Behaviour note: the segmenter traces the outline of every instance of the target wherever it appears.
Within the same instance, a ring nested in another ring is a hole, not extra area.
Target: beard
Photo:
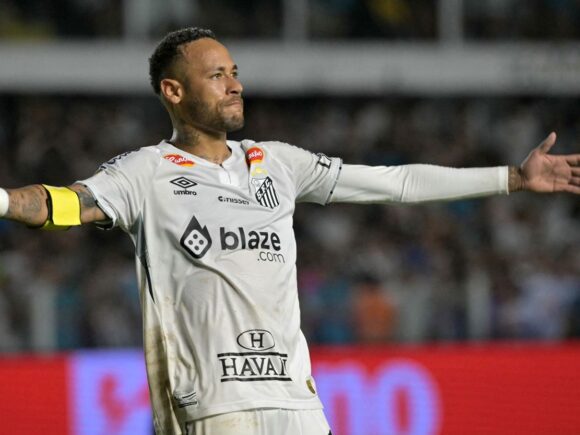
[[[187,104],[187,111],[194,124],[206,130],[229,133],[239,130],[244,127],[243,101],[240,96],[239,100],[241,104],[241,110],[236,110],[226,104],[233,102],[231,101],[218,103],[213,106],[201,100],[196,98]]]

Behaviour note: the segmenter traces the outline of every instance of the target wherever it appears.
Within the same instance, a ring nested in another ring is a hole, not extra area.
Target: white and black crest
[[[252,182],[256,192],[255,195],[256,199],[260,205],[273,209],[279,205],[279,201],[278,196],[274,187],[273,181],[268,175],[267,177],[258,179],[253,177]]]

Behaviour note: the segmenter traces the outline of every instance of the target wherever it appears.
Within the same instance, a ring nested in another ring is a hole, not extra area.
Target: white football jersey
[[[136,247],[136,261],[143,313],[144,349],[157,434],[176,434],[184,422],[216,414],[256,408],[321,409],[312,378],[307,344],[301,331],[296,272],[296,245],[292,226],[295,202],[328,203],[338,177],[342,161],[277,142],[227,141],[233,154],[219,166],[183,151],[166,142],[123,154],[102,165],[97,175],[80,182],[89,188],[99,205],[112,221],[130,235]]]

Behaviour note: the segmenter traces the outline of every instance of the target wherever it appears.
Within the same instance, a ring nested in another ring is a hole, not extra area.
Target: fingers
[[[573,176],[565,182],[559,182],[554,184],[554,192],[564,192],[576,194],[580,194],[580,176]]]
[[[544,153],[548,153],[551,148],[552,148],[556,141],[556,134],[555,132],[551,132],[547,137],[539,146],[540,151]]]
[[[569,193],[578,194],[580,194],[580,186],[569,185],[565,185],[561,190],[561,191]]]
[[[580,166],[580,154],[575,154],[573,155],[569,155],[563,156],[568,164],[574,167]],[[572,168],[573,170],[576,168]]]
[[[580,177],[576,176],[574,176],[570,178],[569,184],[570,184],[574,186],[580,186]]]

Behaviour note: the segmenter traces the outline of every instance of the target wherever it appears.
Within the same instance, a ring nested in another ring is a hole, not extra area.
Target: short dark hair
[[[207,29],[193,27],[189,27],[171,32],[165,36],[157,46],[149,59],[149,70],[150,82],[156,94],[160,95],[160,81],[164,78],[168,68],[172,65],[176,57],[180,55],[179,47],[184,44],[203,38],[210,38],[216,40],[216,36],[211,30]]]

